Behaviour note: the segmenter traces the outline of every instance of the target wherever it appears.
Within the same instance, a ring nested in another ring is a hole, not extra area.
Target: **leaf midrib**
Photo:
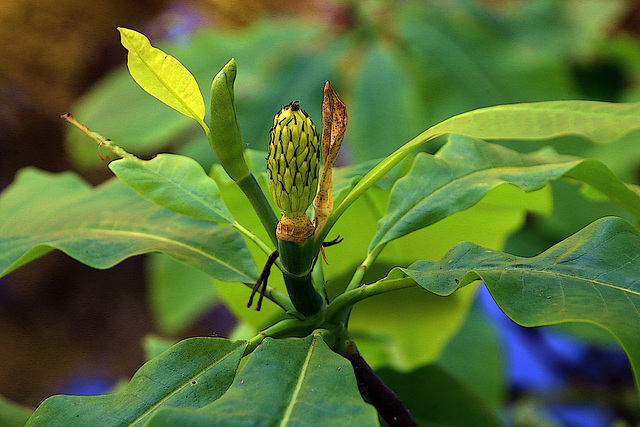
[[[297,397],[302,389],[305,378],[306,371],[307,371],[313,350],[314,349],[317,336],[314,335],[310,346],[305,359],[301,368],[301,371],[296,384],[293,390],[292,394],[282,419],[279,425],[282,427],[286,426],[290,418],[297,400]]]
[[[149,240],[170,243],[185,248],[225,267],[234,272],[251,280],[255,281],[256,279],[252,278],[243,272],[232,266],[230,264],[219,259],[206,252],[182,242],[159,236],[141,232],[129,230],[125,231],[94,228],[87,228],[83,229],[73,229],[74,237],[82,236],[82,232],[87,233],[111,235],[118,235],[141,236]],[[62,242],[72,240],[65,236],[69,231],[65,232],[43,233],[42,236],[49,236],[49,239],[30,246],[30,249],[39,245],[46,245],[53,246],[53,242]],[[55,238],[59,236],[64,238]]]

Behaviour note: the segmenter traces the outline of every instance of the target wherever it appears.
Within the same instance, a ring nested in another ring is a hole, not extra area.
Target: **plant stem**
[[[337,297],[331,302],[327,308],[325,318],[328,319],[336,319],[344,314],[344,312],[350,310],[355,303],[366,298],[386,292],[417,286],[416,282],[410,277],[387,280],[383,279],[372,284],[367,285],[363,285],[342,294]]]
[[[385,244],[375,247],[373,251],[368,253],[367,256],[360,266],[359,265],[357,269],[347,287],[345,291],[346,292],[350,291],[359,287],[361,284],[362,279],[367,270],[375,261],[386,245]]]
[[[313,326],[309,323],[296,319],[283,319],[270,327],[259,333],[248,341],[244,351],[243,356],[247,355],[254,351],[257,347],[266,337],[277,338],[281,338],[290,336],[305,335],[309,334],[313,330]]]
[[[275,233],[278,221],[279,221],[264,192],[257,181],[253,173],[250,174],[236,182],[236,183],[246,196],[257,214],[261,222],[268,233],[271,240],[274,245],[277,246],[277,241]]]
[[[400,426],[404,427],[411,426],[419,426],[413,418],[404,404],[390,388],[381,380],[356,349],[354,353],[347,358],[352,364],[360,392],[364,399],[371,403],[377,410],[379,414],[387,423],[391,427]]]

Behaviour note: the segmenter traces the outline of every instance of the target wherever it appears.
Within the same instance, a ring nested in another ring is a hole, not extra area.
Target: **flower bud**
[[[305,215],[307,209],[314,199],[317,190],[320,149],[318,136],[315,126],[305,111],[301,110],[297,102],[292,102],[288,105],[283,107],[275,117],[268,148],[267,168],[269,180],[269,189],[273,198],[286,217],[293,218]]]
[[[236,112],[234,100],[234,84],[237,69],[235,60],[231,59],[215,77],[211,87],[211,108],[209,141],[216,157],[227,173],[234,181],[238,181],[248,176],[249,172],[243,153],[244,149]]]

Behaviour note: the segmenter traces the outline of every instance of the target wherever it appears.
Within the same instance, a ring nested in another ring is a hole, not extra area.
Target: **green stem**
[[[277,338],[282,338],[292,336],[303,336],[309,334],[313,329],[313,325],[307,322],[296,319],[284,319],[266,329],[247,341],[247,345],[245,348],[243,356],[247,355],[254,351],[257,347],[266,337]]]
[[[325,316],[326,320],[339,319],[349,312],[352,306],[359,301],[379,294],[396,290],[417,286],[416,282],[410,277],[388,280],[383,279],[372,284],[360,286],[354,289],[341,294],[332,301],[327,308]]]
[[[362,263],[356,270],[354,274],[345,291],[346,292],[353,290],[360,286],[363,277],[367,270],[375,261],[386,245],[387,244],[376,246],[372,252],[370,252]]]
[[[279,221],[264,192],[258,183],[252,172],[250,174],[236,182],[236,183],[246,196],[257,214],[261,222],[268,233],[271,240],[274,245],[277,246],[277,241],[275,233],[278,221]]]
[[[301,313],[306,316],[312,316],[319,312],[326,303],[314,287],[311,276],[312,263],[314,258],[311,252],[313,248],[313,236],[310,236],[305,243],[290,242],[283,240],[278,240],[278,248],[283,266],[283,276],[289,296],[295,308]]]
[[[317,259],[315,264],[312,270],[312,281],[316,290],[325,301],[328,301],[325,286],[325,280],[322,263],[322,260]]]

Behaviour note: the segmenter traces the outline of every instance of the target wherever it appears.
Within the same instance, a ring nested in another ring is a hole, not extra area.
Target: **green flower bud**
[[[228,174],[234,181],[238,181],[248,176],[249,172],[243,153],[244,149],[236,112],[234,100],[234,85],[237,69],[235,60],[231,59],[215,77],[211,87],[211,109],[209,142],[218,160]]]
[[[305,111],[301,110],[297,102],[293,102],[286,106],[275,116],[268,149],[267,168],[269,180],[269,190],[279,208],[283,211],[285,217],[294,218],[304,215],[314,198],[317,190],[320,149],[318,135],[314,124]]]

